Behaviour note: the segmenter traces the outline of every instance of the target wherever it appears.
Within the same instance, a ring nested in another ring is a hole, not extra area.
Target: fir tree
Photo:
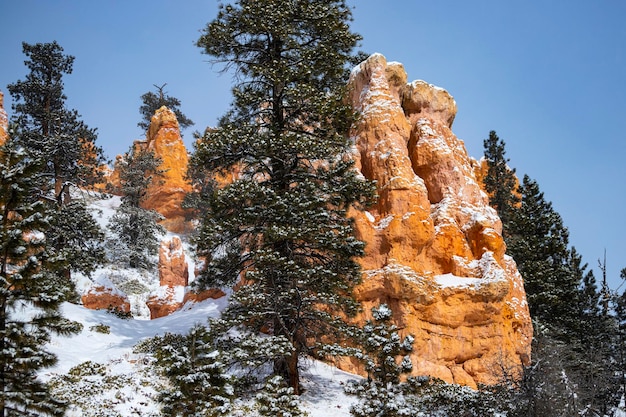
[[[167,95],[164,91],[165,84],[160,86],[154,85],[157,91],[155,92],[147,92],[141,96],[142,104],[139,109],[142,119],[137,125],[146,132],[149,128],[151,119],[157,110],[163,106],[165,106],[175,114],[181,130],[191,126],[195,123],[185,115],[180,109],[181,102],[177,98]]]
[[[287,386],[287,385],[281,376],[274,376],[268,380],[263,391],[257,395],[256,399],[259,406],[259,415],[267,417],[301,417],[306,415],[300,409],[298,396],[294,395],[293,388]]]
[[[63,49],[56,41],[51,43],[22,44],[24,53],[28,59],[24,62],[30,71],[26,78],[8,86],[9,91],[14,100],[13,109],[14,113],[13,117],[23,133],[19,138],[21,144],[39,159],[45,161],[45,170],[53,180],[54,197],[60,202],[69,198],[69,186],[73,184],[80,186],[90,185],[98,181],[102,175],[99,167],[104,161],[101,148],[96,145],[96,131],[85,124],[76,110],[66,108],[65,102],[67,98],[63,91],[63,75],[71,73],[75,57],[63,54]]]
[[[354,258],[363,254],[363,243],[354,238],[352,220],[347,217],[347,209],[372,198],[373,189],[370,184],[360,179],[347,155],[350,145],[347,133],[354,120],[354,113],[344,100],[349,64],[354,62],[353,50],[360,38],[349,30],[350,10],[344,1],[241,0],[221,7],[216,19],[208,24],[198,42],[204,52],[236,73],[238,82],[233,89],[234,99],[231,110],[222,118],[217,129],[208,132],[199,142],[192,164],[214,174],[226,173],[239,166],[243,175],[232,183],[216,188],[209,198],[196,241],[199,255],[207,257],[207,268],[198,280],[201,286],[233,285],[240,273],[246,285],[234,294],[224,316],[234,324],[243,324],[253,331],[264,331],[276,337],[286,338],[292,347],[273,363],[275,374],[284,378],[297,396],[300,392],[300,356],[311,353],[314,336],[340,334],[341,321],[333,319],[336,312],[350,313],[356,306],[350,290],[360,279],[359,267]]]
[[[49,243],[47,261],[56,265],[54,269],[69,278],[70,268],[86,273],[92,271],[102,259],[102,244],[103,233],[82,202],[72,202],[71,187],[89,187],[101,179],[100,167],[104,160],[101,149],[96,144],[96,130],[90,128],[81,120],[77,111],[66,108],[65,102],[67,98],[63,91],[63,76],[72,72],[74,57],[63,54],[63,48],[55,42],[31,44],[23,43],[23,51],[28,59],[24,62],[30,71],[25,78],[7,87],[13,98],[14,122],[20,127],[19,144],[28,150],[32,158],[42,161],[42,171],[52,180],[39,182],[42,196],[48,202],[47,208],[52,219],[45,233]],[[57,266],[65,264],[65,268],[60,270]]]
[[[487,172],[483,180],[486,192],[487,192],[491,206],[496,209],[503,225],[503,237],[507,240],[509,233],[509,225],[512,219],[513,214],[520,202],[517,190],[518,182],[514,169],[508,166],[509,159],[505,155],[505,142],[498,137],[495,131],[490,131],[489,138],[484,140],[484,156],[487,163]]]
[[[59,307],[69,290],[69,282],[48,270],[44,266],[46,240],[42,232],[49,226],[44,205],[40,199],[40,183],[44,179],[38,161],[17,144],[13,136],[0,149],[0,416],[63,416],[65,405],[51,397],[46,386],[37,379],[37,372],[44,368],[55,364],[57,358],[42,348],[50,341],[50,333],[69,334],[78,330],[77,325],[66,320],[59,314]],[[23,310],[25,305],[30,307],[26,314]]]
[[[566,334],[570,329],[571,318],[576,316],[580,278],[573,273],[570,263],[570,252],[568,246],[569,235],[560,215],[554,210],[551,203],[546,200],[537,183],[525,175],[520,190],[522,200],[520,207],[515,213],[512,220],[510,230],[511,235],[507,243],[508,250],[517,263],[519,271],[523,278],[530,311],[532,317],[566,338]]]
[[[154,353],[158,366],[171,383],[172,389],[164,391],[159,398],[163,405],[162,412],[164,416],[199,416],[216,417],[228,415],[233,392],[232,386],[230,382],[231,377],[226,374],[226,365],[219,350],[215,346],[216,337],[210,330],[203,326],[196,326],[186,335],[167,334],[162,337],[158,337],[152,342],[155,346]]]
[[[145,199],[147,191],[155,176],[160,177],[163,172],[158,168],[161,164],[160,158],[155,157],[153,152],[136,147],[132,147],[117,164],[119,175],[122,195],[121,204],[109,222],[108,228],[116,237],[108,243],[112,248],[111,255],[116,261],[128,264],[132,268],[139,268],[150,269],[153,264],[150,259],[157,251],[159,244],[159,236],[165,234],[165,229],[158,223],[163,217],[155,211],[142,208],[141,204]]]
[[[357,352],[354,356],[362,361],[368,376],[367,380],[358,383],[348,384],[347,392],[359,397],[363,400],[351,408],[351,414],[356,417],[395,417],[415,415],[416,410],[410,407],[402,392],[406,389],[405,383],[400,381],[400,376],[409,373],[412,369],[412,364],[408,354],[412,351],[413,337],[409,335],[402,339],[399,334],[399,330],[395,325],[391,324],[392,312],[387,305],[383,304],[378,307],[372,309],[373,320],[367,321],[357,337],[361,352]]]
[[[573,349],[574,354],[570,364],[571,371],[576,372],[578,385],[577,389],[579,401],[586,409],[599,415],[608,415],[610,408],[618,403],[619,379],[615,377],[616,373],[614,350],[614,336],[617,331],[617,324],[615,318],[604,310],[602,296],[597,286],[595,277],[592,270],[585,273],[586,265],[580,266],[580,256],[573,249],[574,271],[579,271],[582,275],[578,306],[578,316],[574,318],[578,329],[578,340],[572,340],[568,345]]]

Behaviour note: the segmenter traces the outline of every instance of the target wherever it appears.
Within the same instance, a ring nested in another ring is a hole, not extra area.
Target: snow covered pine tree
[[[192,162],[196,175],[199,168],[210,174],[226,173],[237,167],[242,174],[234,182],[216,187],[213,193],[206,193],[209,210],[204,214],[196,241],[198,254],[207,258],[206,269],[197,281],[204,287],[233,285],[240,275],[246,284],[234,293],[223,317],[254,332],[264,331],[271,336],[288,340],[292,348],[273,360],[273,373],[284,378],[297,396],[300,392],[300,357],[310,353],[316,336],[340,334],[343,323],[335,312],[351,313],[356,306],[350,290],[360,279],[359,266],[354,258],[363,254],[363,243],[354,238],[352,220],[347,217],[347,209],[370,202],[374,188],[358,175],[347,153],[351,144],[347,134],[356,116],[344,100],[349,68],[357,62],[353,51],[361,37],[349,31],[350,9],[343,0],[241,0],[221,7],[217,18],[208,24],[197,44],[218,63],[236,72],[238,83],[233,87],[234,99],[231,109],[221,120],[217,128],[206,133],[198,143]]]

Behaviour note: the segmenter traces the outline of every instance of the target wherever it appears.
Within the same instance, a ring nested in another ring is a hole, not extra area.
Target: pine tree
[[[226,364],[214,343],[217,337],[210,330],[203,326],[196,326],[186,335],[167,334],[162,337],[158,337],[152,342],[155,346],[154,353],[158,366],[171,383],[172,389],[162,392],[159,400],[163,403],[162,413],[166,416],[198,416],[217,417],[227,415],[230,410],[233,391],[230,381],[231,377],[226,372]]]
[[[484,140],[484,156],[488,167],[487,172],[483,180],[486,191],[489,197],[490,205],[496,209],[503,225],[503,236],[506,240],[509,235],[509,227],[513,214],[520,202],[517,189],[518,187],[518,181],[514,170],[508,166],[509,159],[505,155],[505,142],[498,137],[495,131],[490,131],[489,138]]]
[[[537,183],[525,175],[520,190],[522,200],[520,208],[514,214],[510,229],[511,235],[507,243],[509,253],[517,263],[519,271],[523,278],[531,316],[554,331],[563,335],[571,329],[569,325],[571,318],[576,316],[579,291],[580,279],[571,269],[568,244],[569,235],[560,215],[554,210],[551,203],[546,200]]]
[[[55,42],[50,43],[22,44],[24,53],[28,59],[24,62],[30,71],[25,78],[7,86],[14,100],[13,111],[13,121],[19,126],[21,133],[17,139],[20,145],[29,150],[31,157],[42,161],[42,170],[51,180],[40,183],[41,194],[48,203],[47,208],[52,219],[46,233],[48,244],[47,262],[55,264],[54,270],[69,278],[70,268],[86,273],[92,271],[102,259],[102,232],[82,201],[72,202],[71,187],[88,187],[99,181],[102,173],[99,168],[104,161],[102,150],[96,144],[96,130],[90,128],[81,120],[77,111],[66,108],[65,102],[67,98],[63,91],[63,76],[72,72],[74,57],[63,54],[63,48]],[[57,268],[64,263],[65,269]]]
[[[400,376],[409,373],[412,369],[412,364],[408,355],[413,349],[413,337],[409,335],[403,338],[399,334],[399,329],[391,323],[392,311],[387,305],[383,304],[372,309],[373,319],[366,322],[357,338],[361,352],[354,355],[363,362],[368,376],[367,380],[347,385],[347,392],[359,397],[363,400],[351,408],[350,413],[356,417],[395,417],[415,415],[417,411],[410,407],[402,392],[406,389],[405,383],[400,381]]]
[[[69,282],[43,267],[46,254],[46,241],[42,232],[49,226],[44,205],[40,199],[40,184],[44,176],[41,171],[42,167],[37,165],[38,160],[27,153],[25,149],[16,144],[15,136],[11,136],[0,149],[0,416],[60,416],[64,414],[65,405],[51,397],[46,386],[37,379],[37,372],[56,363],[56,357],[43,349],[44,345],[49,342],[51,333],[69,334],[78,330],[77,324],[66,321],[59,313],[59,307],[70,289]],[[24,306],[30,306],[26,314]]]
[[[195,123],[185,115],[180,109],[181,102],[177,98],[167,95],[164,91],[165,84],[160,86],[154,85],[157,90],[156,92],[147,92],[141,96],[142,104],[139,109],[142,119],[137,125],[146,132],[149,129],[152,117],[158,109],[165,105],[168,108],[175,114],[181,130],[191,126]]]
[[[24,62],[30,71],[26,78],[8,86],[9,91],[14,100],[13,109],[13,118],[23,132],[19,139],[21,144],[36,157],[45,161],[45,170],[53,179],[54,197],[60,202],[69,198],[69,185],[86,186],[91,185],[99,180],[101,176],[100,166],[104,161],[101,148],[96,145],[96,130],[90,128],[81,120],[77,111],[66,108],[65,102],[67,98],[63,91],[63,75],[71,73],[75,57],[63,54],[63,48],[55,41],[51,43],[22,44],[24,53],[28,59]]]
[[[227,173],[235,167],[241,168],[242,176],[233,182],[217,188],[209,196],[208,211],[202,219],[196,242],[199,255],[207,258],[207,268],[197,281],[204,287],[233,285],[240,273],[246,284],[233,295],[224,317],[253,331],[262,331],[288,340],[292,348],[272,364],[275,374],[284,378],[297,396],[300,392],[300,356],[311,353],[315,336],[340,334],[341,320],[333,319],[337,312],[351,313],[356,307],[350,289],[361,279],[356,257],[363,254],[363,244],[353,237],[353,221],[347,217],[347,209],[371,199],[373,187],[358,176],[347,153],[351,145],[347,135],[356,115],[344,99],[349,65],[354,63],[353,50],[361,38],[349,30],[350,10],[343,0],[304,1],[278,0],[263,1],[241,0],[221,7],[216,19],[209,23],[197,43],[204,52],[236,73],[238,82],[233,89],[234,99],[231,109],[221,120],[217,129],[210,131],[202,138],[193,158],[193,165],[214,174]]]
[[[121,204],[107,226],[115,237],[108,245],[113,247],[111,255],[116,261],[127,264],[132,268],[150,269],[153,264],[150,259],[157,251],[159,244],[159,237],[165,233],[165,229],[158,223],[163,217],[155,211],[142,208],[141,204],[145,199],[148,188],[154,179],[162,175],[163,171],[157,169],[161,164],[161,160],[155,156],[153,152],[136,147],[132,147],[117,164],[119,175],[122,195]]]

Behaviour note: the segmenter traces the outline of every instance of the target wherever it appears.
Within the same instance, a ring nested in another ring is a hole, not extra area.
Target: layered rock
[[[146,136],[146,140],[133,142],[135,147],[154,152],[155,156],[163,160],[158,169],[165,171],[161,178],[155,178],[147,191],[146,199],[142,202],[142,207],[156,211],[164,217],[162,224],[170,231],[177,233],[189,232],[190,226],[186,219],[188,212],[180,206],[185,196],[191,189],[191,184],[185,179],[188,163],[188,153],[181,136],[179,125],[175,115],[171,110],[164,106],[155,112]],[[119,173],[115,170],[108,176],[107,181],[115,188],[119,183]]]
[[[187,261],[185,256],[181,239],[175,235],[172,239],[162,241],[159,250],[159,261],[158,265],[160,285],[165,286],[180,286],[187,287],[189,280],[189,273]]]
[[[464,144],[450,131],[456,112],[456,103],[447,91],[422,81],[407,82],[407,76],[401,64],[388,62],[377,53],[353,70],[350,82],[351,100],[355,108],[361,112],[361,120],[353,133],[356,164],[366,178],[377,181],[379,202],[365,213],[355,213],[357,236],[366,242],[366,255],[362,260],[365,281],[355,291],[366,312],[379,303],[387,303],[393,310],[395,319],[404,332],[415,336],[413,359],[415,375],[430,375],[447,381],[473,386],[498,382],[503,370],[514,372],[529,360],[532,329],[521,278],[512,259],[505,255],[505,245],[501,235],[501,222],[475,178],[476,162],[468,157]]]
[[[117,310],[126,313],[130,313],[130,301],[126,295],[118,291],[102,286],[97,286],[88,290],[81,298],[84,307],[89,309],[96,310],[106,309],[109,310]]]
[[[211,289],[196,293],[189,288],[189,269],[186,257],[181,240],[178,236],[174,236],[169,240],[162,241],[159,250],[159,261],[158,266],[160,287],[156,292],[151,295],[146,303],[150,311],[150,318],[154,319],[166,316],[180,309],[188,302],[200,302],[209,299],[217,299],[222,297],[226,294],[218,289]]]
[[[6,112],[4,108],[4,95],[2,91],[0,91],[0,146],[6,142],[8,135],[8,117]]]

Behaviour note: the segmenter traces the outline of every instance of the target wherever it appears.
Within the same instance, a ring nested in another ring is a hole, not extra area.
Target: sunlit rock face
[[[447,91],[422,81],[407,82],[407,76],[402,64],[387,62],[384,56],[376,53],[353,70],[349,84],[352,104],[362,114],[353,134],[355,164],[366,178],[377,181],[379,201],[367,211],[355,213],[357,236],[366,242],[366,256],[361,260],[365,279],[355,292],[366,311],[382,302],[390,306],[403,333],[414,335],[413,374],[437,377],[447,381],[475,387],[479,384],[492,384],[499,381],[504,371],[514,373],[529,361],[532,328],[522,281],[514,261],[505,254],[506,247],[501,235],[501,222],[478,183],[475,173],[477,163],[468,156],[464,144],[450,131],[458,106]],[[369,318],[367,313],[360,320]]]
[[[2,91],[0,91],[0,146],[6,142],[8,134],[8,117],[6,112],[4,108],[4,95]]]
[[[191,189],[191,184],[185,179],[188,165],[188,153],[181,136],[179,125],[174,113],[165,106],[157,110],[152,118],[145,142],[138,142],[136,146],[143,146],[161,159],[162,163],[159,168],[164,171],[163,178],[155,178],[149,189],[145,200],[142,204],[144,208],[155,210],[165,217],[162,224],[169,230],[177,233],[188,231],[189,225],[185,220],[187,212],[180,206],[185,196]]]

